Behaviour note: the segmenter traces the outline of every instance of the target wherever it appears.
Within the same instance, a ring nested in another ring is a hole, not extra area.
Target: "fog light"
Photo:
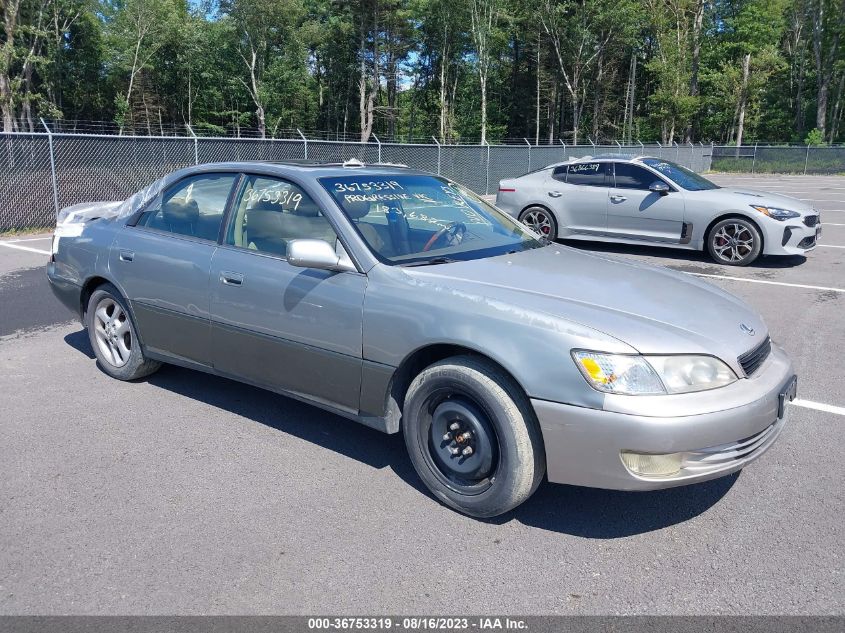
[[[621,451],[621,458],[625,466],[636,475],[648,477],[667,477],[677,473],[680,469],[682,460],[682,453],[662,454],[645,454],[626,451]]]

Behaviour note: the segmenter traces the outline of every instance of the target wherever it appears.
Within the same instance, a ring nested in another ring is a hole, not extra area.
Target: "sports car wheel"
[[[557,237],[557,225],[554,216],[546,209],[542,207],[530,207],[520,214],[519,220],[524,224],[534,231],[550,240],[555,240]]]
[[[739,218],[729,218],[716,223],[709,232],[707,243],[708,249],[713,259],[720,263],[736,266],[744,266],[750,264],[759,257],[762,247],[762,239],[759,231],[755,225],[749,221]]]
[[[158,362],[145,359],[142,349],[138,340],[135,327],[125,301],[115,287],[110,284],[104,284],[96,289],[90,297],[85,317],[85,324],[88,330],[90,342],[101,367],[106,374],[121,380],[132,380],[151,374],[162,365]]]
[[[406,397],[402,421],[405,442],[414,467],[425,484],[439,500],[453,508],[474,517],[491,517],[504,513],[525,501],[537,488],[545,471],[545,455],[542,439],[532,407],[519,386],[498,367],[483,359],[466,355],[443,360],[423,370],[411,383]]]

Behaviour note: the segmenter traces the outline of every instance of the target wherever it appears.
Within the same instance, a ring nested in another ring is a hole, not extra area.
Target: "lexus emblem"
[[[750,336],[753,336],[755,333],[755,329],[749,326],[744,323],[740,323],[740,329],[744,332]]]

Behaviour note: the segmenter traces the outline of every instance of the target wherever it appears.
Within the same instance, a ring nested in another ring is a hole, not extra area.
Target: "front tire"
[[[524,210],[519,217],[519,221],[527,226],[536,233],[552,241],[558,238],[558,229],[556,220],[554,216],[550,211],[543,207],[537,206],[532,206]]]
[[[762,237],[756,225],[750,221],[739,217],[725,218],[713,226],[708,234],[707,241],[707,248],[712,258],[719,263],[732,266],[748,266],[760,256],[762,249]]]
[[[107,283],[96,288],[89,298],[85,319],[90,342],[102,370],[111,377],[125,381],[134,380],[151,374],[160,368],[161,363],[146,359],[137,336],[137,330],[125,300],[113,285]]]
[[[491,362],[473,356],[457,356],[435,363],[424,370],[412,381],[406,397],[402,420],[405,443],[415,469],[427,487],[444,504],[473,517],[493,517],[509,511],[529,498],[537,488],[545,472],[545,453],[540,430],[528,398],[511,378]]]

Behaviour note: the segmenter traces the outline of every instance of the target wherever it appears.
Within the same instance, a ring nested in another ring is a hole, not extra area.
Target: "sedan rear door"
[[[120,289],[130,302],[142,342],[149,351],[206,366],[211,366],[208,279],[210,265],[217,243],[227,202],[238,176],[234,173],[213,173],[186,177],[171,186],[118,234],[110,252],[109,267]]]
[[[605,231],[609,190],[608,173],[608,162],[579,162],[555,168],[550,175],[547,184],[548,189],[547,193],[549,204],[556,216],[559,226],[558,235],[563,238],[576,235],[602,235]]]
[[[609,175],[614,181],[614,185],[610,191],[609,202],[607,209],[607,229],[608,235],[621,238],[664,243],[680,243],[686,238],[684,228],[684,214],[685,208],[683,194],[673,186],[644,167],[626,162],[616,162],[614,166],[614,174]],[[662,193],[650,191],[649,187],[656,182],[666,184],[670,191]]]

